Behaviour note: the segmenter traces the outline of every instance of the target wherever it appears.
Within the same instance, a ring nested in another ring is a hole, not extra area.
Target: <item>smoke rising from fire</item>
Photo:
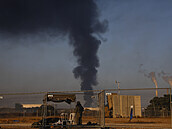
[[[52,34],[55,36],[64,35],[68,34],[70,39],[70,43],[74,48],[73,54],[77,57],[77,61],[78,65],[73,71],[75,78],[80,78],[82,82],[81,83],[81,90],[92,90],[93,86],[97,85],[97,69],[99,66],[99,60],[97,56],[97,52],[100,44],[100,40],[96,38],[93,34],[97,34],[99,38],[101,33],[105,33],[108,25],[108,22],[105,20],[101,22],[98,18],[100,17],[98,12],[96,3],[92,0],[87,0],[83,1],[79,0],[32,0],[25,1],[21,0],[0,0],[0,33],[3,33],[12,35],[35,34],[44,31],[48,34]],[[84,98],[86,101],[85,106],[89,106],[92,102],[91,97],[93,93],[89,93],[89,95],[85,95]]]

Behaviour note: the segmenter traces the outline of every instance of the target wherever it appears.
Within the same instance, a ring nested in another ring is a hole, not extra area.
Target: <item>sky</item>
[[[168,88],[170,86],[157,74],[164,72],[171,76],[172,70],[172,62],[171,58],[172,52],[172,40],[171,36],[172,32],[172,0],[96,0],[97,8],[99,12],[99,20],[108,22],[107,30],[100,34],[97,29],[97,38],[101,40],[101,43],[98,50],[97,55],[99,59],[99,67],[97,67],[97,79],[98,85],[93,87],[93,89],[116,89],[117,87],[115,80],[120,81],[120,89],[131,88],[156,88],[150,78],[144,76],[144,72],[147,74],[151,72],[155,72],[157,76],[158,87]],[[73,55],[74,48],[70,43],[70,35],[65,31],[59,32],[61,31],[55,32],[48,24],[46,29],[41,30],[41,22],[38,31],[31,31],[27,34],[24,30],[19,32],[11,30],[6,26],[10,23],[4,23],[4,28],[0,30],[0,93],[23,92],[52,91],[63,91],[80,90],[80,86],[81,80],[74,77],[73,73],[73,69],[78,66],[77,57]],[[16,22],[15,17],[10,20]],[[62,23],[57,23],[58,28]],[[27,20],[32,19],[31,15]],[[15,27],[17,28],[18,22]],[[1,21],[3,18],[1,15]],[[62,35],[58,33],[63,33]]]

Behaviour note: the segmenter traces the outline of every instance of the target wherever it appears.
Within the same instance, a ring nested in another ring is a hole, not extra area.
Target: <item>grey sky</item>
[[[117,80],[121,82],[120,87],[123,88],[132,88],[155,87],[150,78],[146,78],[143,74],[138,72],[140,64],[143,64],[143,68],[150,72],[154,71],[158,73],[162,70],[169,73],[172,73],[172,68],[171,70],[172,62],[171,58],[172,52],[172,40],[171,36],[172,32],[172,0],[102,0],[97,0],[97,2],[101,15],[100,19],[107,19],[109,22],[109,30],[102,36],[108,40],[101,44],[98,52],[98,56],[100,60],[100,66],[98,69],[98,80],[99,84],[93,89],[100,89],[115,88],[114,81]],[[76,59],[72,53],[73,47],[69,45],[67,36],[63,37],[47,36],[47,34],[41,32],[36,35],[27,35],[13,36],[2,34],[0,36],[0,81],[0,92],[22,92],[45,91],[74,90],[80,90],[80,80],[75,79],[72,72],[73,68],[77,66]],[[158,77],[157,78],[159,87],[168,87],[168,84]],[[18,45],[11,45],[15,43]]]

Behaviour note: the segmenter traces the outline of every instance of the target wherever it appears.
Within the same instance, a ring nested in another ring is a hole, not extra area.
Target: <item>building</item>
[[[112,110],[113,114],[113,116],[114,118],[119,117],[129,117],[130,115],[131,106],[133,106],[133,116],[137,117],[141,117],[141,96],[134,96],[128,95],[124,95],[110,94],[112,95],[107,95],[108,105],[110,110]]]
[[[43,104],[22,104],[22,107],[25,108],[36,108],[37,107],[38,108]]]

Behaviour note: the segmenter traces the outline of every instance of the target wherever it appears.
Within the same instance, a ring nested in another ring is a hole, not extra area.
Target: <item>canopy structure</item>
[[[75,102],[76,98],[76,95],[74,94],[47,94],[46,98],[47,96],[47,101],[58,102],[65,102],[69,104],[72,102]]]

